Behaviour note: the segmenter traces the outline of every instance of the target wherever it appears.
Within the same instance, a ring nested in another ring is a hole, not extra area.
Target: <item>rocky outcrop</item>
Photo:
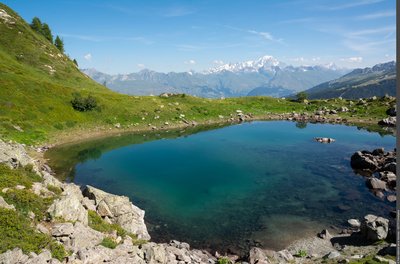
[[[31,158],[26,152],[23,145],[22,144],[14,143],[11,142],[7,143],[3,141],[0,138],[0,163],[8,164],[7,165],[12,168],[15,168],[19,166],[25,166],[29,165],[33,166],[37,172],[37,168],[34,159]]]
[[[106,216],[113,223],[119,224],[123,228],[127,231],[131,233],[136,234],[140,239],[149,240],[150,236],[148,233],[146,226],[144,222],[144,216],[145,212],[131,203],[128,197],[115,195],[107,193],[101,190],[95,188],[91,186],[86,186],[83,193],[86,197],[94,201],[94,204],[99,215],[105,218]]]
[[[78,221],[86,225],[88,224],[88,213],[81,203],[83,197],[79,187],[73,184],[65,185],[65,188],[60,198],[54,201],[52,205],[49,207],[48,212],[50,216],[54,219],[60,218],[67,221],[74,221],[72,222]]]
[[[389,231],[389,220],[384,218],[369,214],[365,216],[361,225],[361,233],[365,238],[366,239],[370,241],[376,241],[386,239],[387,236]]]
[[[351,165],[354,170],[362,175],[367,176],[366,183],[367,187],[377,196],[383,199],[387,195],[389,199],[393,201],[393,195],[395,191],[396,185],[396,150],[394,151],[385,152],[383,148],[378,148],[371,152],[366,150],[358,151],[351,156]]]

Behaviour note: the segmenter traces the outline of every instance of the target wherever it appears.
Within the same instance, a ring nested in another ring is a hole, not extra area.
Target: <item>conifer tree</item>
[[[30,25],[33,30],[39,33],[41,33],[42,29],[42,24],[39,18],[38,17],[34,17],[32,20],[31,24]]]
[[[64,44],[62,39],[58,36],[57,36],[54,42],[54,44],[60,51],[60,52],[64,53]]]
[[[52,44],[53,42],[53,36],[51,32],[50,28],[47,23],[43,23],[42,25],[42,29],[41,32],[45,38],[49,40]]]

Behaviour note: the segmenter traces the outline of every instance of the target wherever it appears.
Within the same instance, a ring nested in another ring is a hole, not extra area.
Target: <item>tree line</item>
[[[46,23],[42,23],[40,19],[38,17],[34,17],[30,25],[33,30],[42,35],[59,49],[60,52],[64,53],[64,43],[62,39],[57,35],[53,42],[53,36],[51,32],[51,30],[48,24]]]

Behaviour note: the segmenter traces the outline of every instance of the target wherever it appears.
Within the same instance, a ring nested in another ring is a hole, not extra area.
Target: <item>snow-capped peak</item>
[[[268,55],[267,55],[258,59],[253,61],[253,60],[237,63],[230,63],[226,64],[213,68],[209,69],[206,73],[216,73],[224,71],[237,72],[257,72],[262,69],[265,70],[274,70],[274,67],[280,67],[284,66],[284,64],[273,57]]]

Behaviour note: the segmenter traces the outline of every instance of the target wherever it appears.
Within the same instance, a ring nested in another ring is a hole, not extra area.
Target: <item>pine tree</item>
[[[53,42],[53,36],[51,32],[50,28],[47,23],[43,23],[42,26],[41,32],[45,38],[49,40],[52,44]]]
[[[42,29],[42,24],[39,18],[38,17],[34,17],[32,20],[31,24],[30,25],[33,30],[39,33],[41,33]]]
[[[60,51],[60,52],[64,53],[64,44],[62,39],[58,36],[57,36],[54,42],[54,44]]]
[[[73,60],[73,61],[76,66],[78,66],[78,63],[76,59]]]

